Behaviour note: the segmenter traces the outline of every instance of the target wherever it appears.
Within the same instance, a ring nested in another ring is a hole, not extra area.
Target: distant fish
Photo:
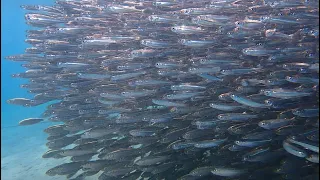
[[[45,120],[41,118],[27,118],[29,119],[25,119],[19,122],[19,125],[23,126],[36,124]]]

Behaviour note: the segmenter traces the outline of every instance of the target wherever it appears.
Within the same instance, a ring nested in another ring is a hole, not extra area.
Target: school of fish
[[[296,0],[201,0],[197,1],[183,0],[131,0],[56,0],[54,6],[32,5],[21,5],[26,10],[25,21],[32,29],[28,30],[25,42],[31,45],[23,54],[7,56],[7,60],[22,62],[26,70],[11,77],[28,79],[29,83],[20,85],[34,95],[33,99],[17,98],[6,100],[10,104],[31,107],[49,103],[41,117],[27,117],[18,124],[31,125],[45,121],[50,121],[59,123],[45,129],[48,151],[43,154],[42,158],[69,158],[70,162],[48,169],[46,175],[77,180],[99,174],[99,180],[138,179],[162,180],[227,179],[245,180],[250,179],[281,179],[308,180],[319,179],[319,0],[300,1]]]

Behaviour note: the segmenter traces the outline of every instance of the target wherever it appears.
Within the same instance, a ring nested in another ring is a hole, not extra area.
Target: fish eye
[[[305,56],[307,57],[314,57],[314,54],[312,53],[310,53]]]
[[[180,38],[179,43],[183,43],[182,44],[186,42],[188,40],[184,39],[181,39]]]
[[[269,95],[271,95],[271,92],[267,91],[264,91],[264,94],[268,96]]]
[[[268,80],[267,83],[272,84],[273,84],[277,81],[273,80]]]
[[[272,61],[276,59],[274,56],[271,56],[267,59],[270,61]],[[272,75],[274,73],[270,74],[272,73],[269,74]]]
[[[149,16],[148,19],[149,21],[153,21],[155,19],[154,16]]]
[[[105,110],[98,110],[99,115],[100,114],[105,112]]]
[[[173,27],[170,29],[175,30],[175,27]]]
[[[265,103],[271,105],[273,103],[269,100],[266,100]]]
[[[302,72],[307,72],[307,69],[305,68],[300,68],[299,71]]]
[[[31,107],[31,104],[27,103],[23,105],[26,107]]]
[[[249,10],[255,12],[256,10],[256,9],[251,7],[250,9],[249,7]]]
[[[263,16],[259,19],[264,20],[268,19],[267,18],[266,16]]]

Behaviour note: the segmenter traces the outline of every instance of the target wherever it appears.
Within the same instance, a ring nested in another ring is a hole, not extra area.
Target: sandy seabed
[[[49,176],[45,174],[47,170],[58,165],[68,162],[70,158],[54,159],[53,158],[47,159],[42,158],[42,155],[49,149],[45,146],[46,138],[42,132],[31,131],[28,135],[28,133],[21,133],[20,128],[16,129],[8,129],[1,132],[1,177],[2,180],[63,180],[67,179],[66,176]],[[100,172],[94,176],[86,177],[86,180],[97,180],[99,175],[103,172]],[[73,178],[80,174],[83,171],[79,170],[77,174],[72,177]],[[33,132],[35,134],[30,134]]]

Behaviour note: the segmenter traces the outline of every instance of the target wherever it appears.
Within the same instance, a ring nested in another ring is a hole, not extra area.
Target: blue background
[[[25,23],[24,15],[28,12],[20,7],[20,5],[33,5],[37,4],[48,5],[52,5],[54,1],[27,0],[29,1],[17,0],[2,0],[1,3],[1,119],[1,123],[2,127],[7,126],[14,125],[22,119],[26,118],[25,114],[33,114],[39,111],[37,107],[29,108],[6,104],[6,100],[13,98],[19,97],[32,98],[34,95],[27,93],[27,90],[19,87],[20,84],[23,84],[29,82],[25,79],[15,78],[11,78],[11,74],[23,72],[27,69],[21,67],[22,62],[15,62],[4,59],[5,56],[11,55],[20,54],[24,53],[24,49],[31,46],[24,42],[26,38],[26,30],[32,28]]]
[[[32,46],[24,42],[26,38],[26,30],[34,28],[27,25],[24,16],[27,12],[30,12],[20,8],[20,5],[53,5],[54,1],[27,0],[29,1],[17,0],[1,0],[1,141],[1,157],[8,155],[8,154],[17,152],[22,150],[13,148],[15,144],[19,144],[23,143],[23,140],[32,137],[38,137],[41,141],[45,139],[46,135],[41,131],[50,124],[46,123],[39,124],[32,126],[22,126],[24,127],[17,126],[18,122],[26,118],[35,117],[39,117],[45,109],[46,105],[42,105],[37,107],[33,107],[27,108],[25,107],[7,104],[6,100],[13,98],[32,98],[33,94],[28,93],[27,89],[23,89],[18,86],[29,82],[26,79],[12,78],[11,75],[17,73],[25,72],[27,70],[21,66],[22,62],[16,62],[7,60],[3,57],[10,55],[23,54],[25,49]]]

